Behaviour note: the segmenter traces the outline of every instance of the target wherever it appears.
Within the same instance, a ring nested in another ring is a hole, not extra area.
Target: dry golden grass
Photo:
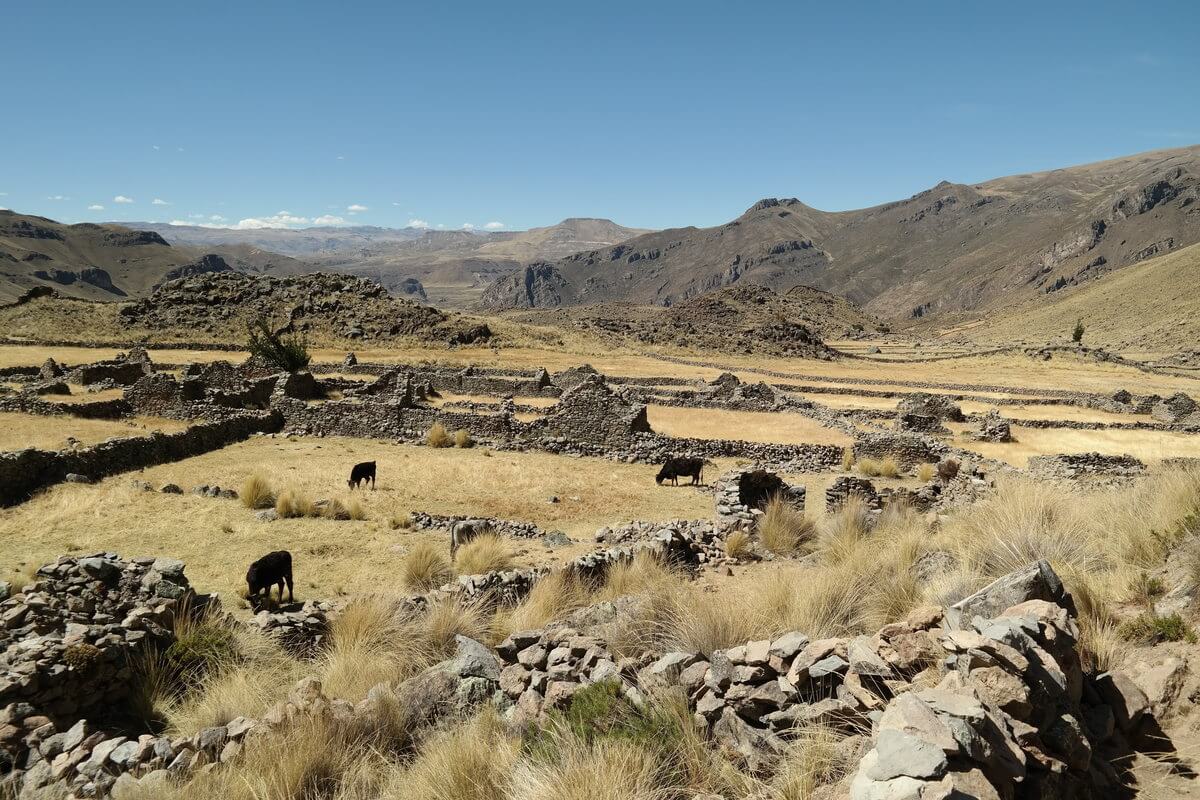
[[[445,448],[453,446],[454,440],[443,425],[435,422],[426,434],[426,442],[429,447],[436,448]]]
[[[1032,456],[1063,453],[1097,452],[1113,455],[1128,454],[1152,465],[1166,458],[1195,456],[1200,446],[1200,437],[1193,434],[1162,431],[1136,430],[1088,430],[1028,428],[1013,424],[1012,431],[1015,442],[1007,443],[976,442],[965,439],[957,443],[963,448],[1023,468]],[[949,428],[962,430],[964,425],[951,423]]]
[[[408,553],[401,564],[401,584],[414,592],[427,591],[442,585],[453,577],[454,571],[445,549],[433,540],[427,539],[416,543]]]
[[[239,491],[239,499],[243,506],[250,509],[263,509],[272,507],[275,503],[275,494],[268,480],[257,472],[246,477],[241,484]]]
[[[236,609],[247,565],[271,550],[288,549],[294,557],[298,599],[373,592],[395,579],[406,548],[428,538],[448,554],[448,540],[444,531],[416,531],[400,534],[390,528],[390,518],[417,510],[440,514],[525,520],[587,541],[600,526],[616,526],[634,519],[657,521],[700,518],[711,514],[711,497],[701,492],[655,485],[655,466],[529,453],[449,450],[338,438],[288,440],[257,437],[224,449],[175,463],[149,468],[139,475],[118,475],[91,486],[60,484],[21,505],[0,510],[0,564],[10,567],[20,561],[50,562],[66,552],[110,550],[126,556],[159,555],[184,559],[190,580],[201,590],[221,593],[228,608]],[[310,518],[262,521],[241,504],[193,495],[187,490],[198,483],[237,487],[253,472],[316,499],[344,492],[347,466],[365,458],[378,462],[379,489],[353,493],[368,518],[340,522]],[[132,477],[158,485],[175,482],[185,489],[184,496],[141,491],[130,485]],[[539,551],[522,558],[556,560],[580,554],[588,548],[584,543],[545,554]],[[545,501],[552,493],[562,500],[554,505]]]
[[[805,516],[804,512],[778,494],[771,498],[758,522],[758,534],[763,546],[775,553],[782,555],[791,555],[802,549],[816,536],[816,525]]]
[[[734,439],[757,442],[802,444],[809,443],[849,446],[851,438],[839,430],[827,427],[812,419],[798,414],[734,411],[651,405],[648,409],[648,419],[653,431],[670,436],[709,439]]]
[[[469,448],[474,446],[474,442],[470,435],[469,431],[462,429],[457,429],[453,435],[454,443],[455,447],[462,448]]]
[[[885,457],[879,461],[878,469],[880,477],[895,478],[900,475],[900,467],[896,459],[892,457]]]
[[[928,483],[936,476],[937,472],[936,465],[931,463],[921,463],[917,469],[917,478],[923,483]]]
[[[495,623],[507,632],[540,628],[552,621],[558,620],[589,603],[590,594],[571,573],[558,570],[539,578],[523,601],[512,609],[502,612]]]
[[[871,458],[863,457],[856,460],[855,466],[859,473],[865,476],[872,477],[878,477],[881,473],[881,468],[879,460]]]
[[[127,420],[86,419],[69,416],[45,416],[12,412],[0,412],[0,452],[32,448],[51,450],[66,449],[68,437],[74,438],[83,446],[92,445],[111,438],[145,437],[156,431],[167,433],[182,431],[188,427],[187,422],[146,417]]]
[[[614,740],[602,740],[590,745],[573,737],[562,736],[554,750],[557,757],[553,762],[525,759],[515,765],[510,779],[509,798],[527,800],[665,800],[670,796],[658,778],[658,764],[653,754],[632,743]]]
[[[285,519],[318,516],[317,510],[310,498],[296,490],[287,489],[280,493],[275,503],[275,511],[278,516]]]
[[[378,800],[507,800],[509,774],[518,760],[519,742],[506,734],[504,725],[494,712],[486,711],[463,725],[440,731],[425,742],[411,764],[396,773],[378,795]]]
[[[753,552],[752,541],[750,534],[745,529],[738,529],[728,534],[725,539],[724,546],[724,550],[727,557],[741,559]]]
[[[760,790],[762,796],[771,800],[811,800],[817,796],[818,791],[837,782],[856,768],[858,760],[839,746],[847,735],[830,727],[814,725],[801,728],[796,731],[773,776],[768,779]]]
[[[512,547],[507,541],[491,530],[482,532],[457,550],[454,560],[455,567],[461,575],[474,575],[511,568],[514,558]]]

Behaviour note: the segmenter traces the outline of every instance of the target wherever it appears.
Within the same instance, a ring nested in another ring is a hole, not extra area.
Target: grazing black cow
[[[279,591],[279,598],[282,603],[285,584],[287,588],[290,602],[294,601],[292,569],[292,557],[288,551],[274,551],[262,557],[250,565],[246,577],[249,591],[248,598],[253,605],[260,595],[265,594],[266,602],[270,601],[271,587],[277,584]]]
[[[354,466],[348,484],[351,490],[357,487],[361,481],[365,488],[365,483],[369,480],[371,484],[371,489],[375,489],[376,467],[376,461],[360,463]]]
[[[678,477],[692,477],[692,485],[700,484],[702,477],[702,470],[705,463],[705,459],[669,456],[656,477],[656,483],[661,485],[665,480],[670,480],[673,485],[678,485]]]

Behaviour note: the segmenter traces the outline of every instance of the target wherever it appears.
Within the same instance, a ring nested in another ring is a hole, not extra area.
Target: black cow
[[[692,486],[701,483],[702,471],[705,461],[699,458],[677,457],[672,456],[667,458],[666,462],[662,467],[656,477],[656,483],[660,485],[666,480],[670,480],[673,485],[678,485],[678,477],[692,477]]]
[[[285,584],[287,588],[290,602],[294,601],[291,554],[287,551],[275,551],[264,556],[251,564],[246,575],[248,587],[248,598],[252,605],[260,595],[265,594],[266,602],[270,601],[271,587],[277,584],[279,591],[279,598],[282,603]]]
[[[369,480],[371,484],[371,489],[375,489],[376,467],[376,461],[360,463],[354,466],[348,484],[351,490],[357,487],[361,481],[365,488],[365,483]]]

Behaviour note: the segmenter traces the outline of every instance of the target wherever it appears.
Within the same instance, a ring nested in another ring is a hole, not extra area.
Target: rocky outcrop
[[[997,410],[993,409],[986,414],[979,418],[975,429],[972,433],[972,437],[977,441],[997,443],[1005,443],[1012,442],[1013,438],[1009,421],[1000,416]]]

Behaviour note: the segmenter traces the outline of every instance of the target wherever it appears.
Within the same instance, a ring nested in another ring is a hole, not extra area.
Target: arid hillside
[[[824,357],[830,354],[822,339],[851,337],[865,333],[878,333],[887,326],[842,297],[807,287],[796,287],[782,294],[754,284],[739,284],[696,296],[670,308],[620,303],[530,311],[515,315],[516,319],[533,324],[584,331],[603,340],[704,349],[719,352],[765,353],[794,356]]]
[[[120,226],[87,224],[66,225],[45,218],[0,211],[0,302],[9,302],[35,286],[48,286],[67,296],[99,300],[115,300],[146,292],[172,267],[188,263],[197,257],[196,250],[173,248],[155,232],[131,230]]]
[[[906,200],[861,210],[833,213],[816,210],[795,199],[759,201],[737,220],[711,229],[681,228],[642,235],[614,247],[583,252],[557,261],[534,263],[488,287],[483,302],[489,308],[549,307],[619,301],[668,305],[720,286],[746,281],[781,290],[804,284],[842,295],[881,316],[903,319],[947,312],[978,311],[1045,297],[1070,286],[1200,241],[1200,146],[1147,153],[1094,164],[1003,178],[973,185],[943,182]]]
[[[1197,289],[1197,280],[1200,276],[1200,245],[1193,245],[1076,287],[1072,287],[971,322],[941,330],[980,342],[1069,342],[1075,323],[1081,320],[1085,328],[1084,343],[1116,350],[1194,350],[1200,346],[1200,293]]]

